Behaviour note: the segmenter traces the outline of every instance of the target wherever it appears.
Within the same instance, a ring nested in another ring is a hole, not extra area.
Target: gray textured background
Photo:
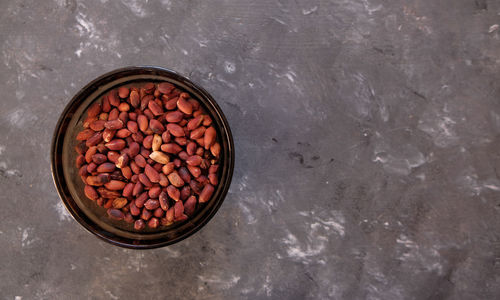
[[[489,299],[500,297],[500,176],[500,116],[499,95],[500,41],[500,2],[491,0],[434,0],[232,1],[105,1],[0,1],[0,202],[0,299],[129,299],[133,298],[224,299]],[[71,219],[61,204],[50,176],[49,146],[57,118],[72,95],[92,79],[117,67],[150,64],[172,68],[200,83],[216,98],[232,126],[236,147],[236,169],[229,194],[215,218],[197,234],[175,246],[150,251],[131,251],[108,245],[88,233]]]

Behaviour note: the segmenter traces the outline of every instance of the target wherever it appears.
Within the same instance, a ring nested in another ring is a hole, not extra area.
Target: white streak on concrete
[[[304,15],[308,15],[313,13],[317,11],[318,7],[316,6],[311,7],[313,8],[306,9],[302,9],[302,14]]]
[[[144,264],[144,253],[133,253],[129,256],[128,261],[128,263],[127,264],[129,269],[131,269],[136,268],[134,269],[138,272],[143,268],[147,267],[148,266],[145,262]]]
[[[443,267],[440,261],[440,255],[438,251],[432,247],[419,247],[414,241],[409,239],[406,235],[402,234],[396,239],[396,243],[401,245],[403,248],[399,250],[400,254],[397,258],[404,263],[417,266],[420,268],[411,268],[416,270],[423,269],[429,272],[436,272],[441,276],[443,272]]]
[[[392,147],[386,144],[382,141],[377,141],[373,161],[381,163],[385,171],[391,173],[408,176],[412,170],[426,163],[427,161],[425,157],[417,148],[412,145],[401,145],[397,147]]]
[[[176,258],[181,256],[181,255],[180,251],[171,249],[170,247],[165,247],[163,251],[167,253],[169,257]]]
[[[207,45],[209,41],[208,39],[199,39],[193,38],[194,41],[197,42],[200,48],[207,47]]]
[[[271,19],[283,25],[287,25],[285,22],[280,19],[279,19],[275,17],[271,17]]]
[[[246,295],[247,294],[248,294],[254,291],[254,288],[248,287],[250,288],[245,288],[241,289],[241,293]]]
[[[74,52],[77,57],[81,57],[86,52],[93,52],[97,51],[104,52],[117,53],[119,48],[120,39],[117,37],[117,33],[113,31],[109,31],[107,27],[104,30],[105,34],[103,34],[103,30],[99,30],[98,26],[106,26],[99,22],[95,22],[88,16],[82,12],[78,12],[75,18],[76,22],[75,27],[80,38],[79,47]],[[92,62],[87,62],[88,64]]]
[[[236,67],[234,63],[229,61],[225,61],[224,64],[224,69],[226,73],[232,74],[236,71]]]
[[[259,294],[265,293],[266,296],[269,297],[271,296],[272,290],[273,288],[271,284],[270,276],[267,275],[265,281],[265,282],[262,286],[258,293]]]
[[[401,244],[408,248],[418,248],[418,246],[411,240],[406,236],[401,234],[396,240],[397,243],[400,244]]]
[[[424,113],[419,121],[417,128],[421,130],[430,135],[433,140],[435,145],[443,148],[453,146],[458,143],[459,139],[455,131],[455,126],[457,123],[449,117],[443,112],[433,109],[429,109]]]
[[[9,169],[7,163],[4,161],[0,161],[0,171],[3,171],[5,176],[10,177],[14,176],[21,177],[22,177],[22,173],[19,170],[15,169]]]
[[[23,118],[24,114],[24,111],[21,109],[19,109],[14,111],[8,115],[8,119],[11,124],[17,127],[21,127],[24,123],[25,122],[25,118]]]
[[[170,11],[171,9],[171,4],[172,6],[171,0],[161,0],[162,5],[165,6],[166,9]]]
[[[80,36],[83,36],[88,35],[89,38],[94,38],[96,35],[96,28],[94,24],[87,17],[87,16],[80,12],[76,15],[76,17],[75,18],[78,24],[76,26],[79,31]]]
[[[297,76],[295,72],[291,71],[289,71],[284,74],[284,75],[290,82],[294,83],[295,81],[295,77]]]
[[[146,1],[132,0],[122,0],[122,3],[135,15],[142,18],[146,16],[147,14],[143,6],[141,5]]]
[[[55,206],[55,208],[57,212],[59,217],[59,221],[69,221],[71,220],[71,216],[61,201],[59,201]]]
[[[235,89],[236,89],[236,86],[232,83],[227,81],[219,75],[217,75],[216,78],[216,80],[224,84],[230,88]]]
[[[234,286],[239,282],[240,278],[240,276],[232,275],[228,277],[224,278],[215,275],[209,276],[205,276],[199,275],[198,277],[200,281],[204,282],[209,283],[216,286],[221,289],[225,290],[229,289]]]
[[[298,231],[285,230],[286,236],[281,239],[285,253],[285,257],[304,264],[316,263],[314,264],[326,264],[328,251],[327,253],[328,244],[331,238],[339,237],[341,238],[345,236],[345,229],[344,225],[345,221],[343,215],[337,211],[318,211],[313,210],[309,211],[298,212],[299,217],[294,220],[294,224],[298,223],[303,224]],[[284,257],[278,253],[277,256],[279,260]]]
[[[380,99],[379,104],[379,111],[381,119],[385,122],[388,122],[389,118],[389,111],[387,105],[385,104],[383,99]]]
[[[291,258],[307,261],[309,257],[316,256],[320,254],[325,248],[325,243],[324,239],[318,239],[312,243],[303,243],[298,240],[296,236],[289,232],[285,238],[281,240],[286,246],[287,255]]]
[[[496,191],[500,191],[500,186],[490,184],[486,184],[482,186],[488,189]]]
[[[255,224],[257,222],[257,218],[253,215],[250,209],[241,201],[237,203],[240,207],[242,212],[245,216],[247,219],[247,223],[251,225],[251,224]]]
[[[24,229],[22,235],[22,243],[24,247],[24,242],[26,241],[28,237],[28,233],[27,229]]]
[[[30,234],[33,230],[33,228],[28,227],[23,229],[21,239],[21,246],[24,247],[31,245],[31,244],[37,240],[39,239],[35,238],[30,238]]]
[[[106,292],[105,290],[105,294],[109,296],[110,298],[115,300],[119,299],[119,297],[113,294],[108,290]]]
[[[369,3],[368,0],[364,0],[362,1],[365,9],[368,13],[370,15],[371,15],[375,12],[379,11],[384,7],[381,4],[374,6]]]
[[[340,234],[340,236],[344,236],[345,234],[345,229],[343,225],[339,222],[332,218],[323,220],[318,217],[315,219],[317,220],[323,225],[329,227]],[[343,216],[341,219],[343,223]]]

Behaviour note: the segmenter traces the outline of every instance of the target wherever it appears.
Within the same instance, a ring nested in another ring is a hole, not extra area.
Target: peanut
[[[159,92],[163,94],[167,94],[171,92],[175,87],[173,84],[167,82],[163,82],[159,84],[158,87]]]
[[[174,111],[166,113],[165,118],[167,122],[172,123],[177,123],[181,121],[182,120],[184,116],[182,112],[178,111]]]
[[[109,113],[110,109],[111,111],[111,106],[109,102],[108,95],[104,95],[106,96],[103,96],[102,101],[102,111],[106,113]]]
[[[125,188],[126,183],[121,181],[116,180],[112,180],[107,183],[104,184],[105,187],[110,190],[123,190],[124,186]]]
[[[116,90],[112,90],[108,95],[108,98],[111,105],[117,107],[119,105],[120,101],[117,96],[117,92]]]
[[[148,104],[148,107],[155,116],[158,116],[162,114],[163,112],[163,111],[162,107],[155,102],[156,101],[150,100]]]
[[[144,207],[149,210],[153,210],[159,207],[160,205],[158,200],[153,199],[149,199],[144,203]]]
[[[179,201],[180,199],[180,191],[172,185],[170,185],[166,188],[168,196],[174,200],[175,201]]]
[[[123,121],[119,119],[115,119],[117,120],[106,121],[104,124],[104,127],[111,130],[117,130],[123,128]]]
[[[141,173],[140,175],[139,173],[139,178],[140,184],[141,182],[144,186],[149,188],[152,187],[152,184],[148,177],[143,173]]]
[[[85,185],[84,192],[87,197],[88,198],[92,200],[97,200],[97,199],[99,196],[97,192],[93,187],[89,185]]]
[[[202,160],[202,158],[201,157],[197,155],[195,155],[188,157],[186,160],[186,164],[190,165],[191,166],[199,166],[201,164]]]
[[[135,203],[135,204],[138,208],[142,208],[144,205],[144,204],[148,198],[148,196],[147,192],[144,192],[136,198]]]
[[[145,226],[145,222],[141,219],[139,219],[135,221],[134,225],[134,229],[138,231],[140,231],[144,229],[146,225]]]
[[[194,213],[197,201],[195,196],[191,196],[185,201],[184,206],[184,213],[185,213],[189,216],[193,215],[193,213]]]
[[[135,186],[136,185],[130,182],[124,188],[122,193],[123,197],[128,198],[130,198],[132,196],[133,190]]]
[[[197,128],[201,125],[204,116],[203,115],[199,115],[189,121],[187,124],[187,129],[191,131]]]
[[[184,212],[184,206],[182,201],[177,201],[174,206],[174,218],[177,218],[181,216]]]
[[[151,182],[156,183],[160,181],[160,177],[158,172],[152,167],[148,164],[146,164],[144,171],[144,172],[148,178]]]
[[[198,128],[192,131],[191,130],[190,137],[193,141],[194,140],[198,139],[202,137],[203,137],[204,133],[205,133],[206,129],[205,127],[198,127]]]
[[[148,129],[149,125],[149,123],[148,118],[144,115],[139,115],[137,118],[137,122],[140,130],[143,132],[144,132]]]
[[[162,218],[165,214],[165,211],[160,207],[159,207],[154,210],[153,215],[158,218]]]
[[[173,136],[178,137],[185,136],[185,133],[183,128],[177,124],[173,123],[171,123],[167,125],[167,129]]]
[[[111,191],[103,187],[101,187],[97,189],[97,190],[101,196],[101,197],[109,199],[113,199],[120,196],[120,193],[115,191]]]
[[[116,133],[116,130],[105,129],[102,134],[103,140],[106,142],[110,142],[112,140]]]
[[[139,106],[140,102],[139,93],[135,90],[134,90],[130,92],[130,102],[133,107],[136,108]]]
[[[161,192],[161,187],[159,186],[153,186],[148,192],[148,196],[153,199],[158,198]]]
[[[159,222],[158,218],[154,217],[152,217],[148,222],[148,227],[153,228],[157,228],[159,226]]]
[[[153,160],[161,164],[167,164],[170,160],[170,158],[164,153],[160,151],[154,151],[148,156]]]
[[[113,208],[111,208],[107,210],[109,217],[118,220],[122,220],[125,216],[121,210]],[[111,204],[113,203],[111,200]]]
[[[150,219],[152,217],[152,213],[148,210],[145,208],[142,209],[141,218],[146,221]]]
[[[213,144],[215,140],[216,134],[215,128],[211,126],[206,131],[204,137],[204,147],[205,149],[209,149],[212,144]]]
[[[115,198],[113,201],[113,207],[117,209],[120,209],[124,207],[128,202],[126,198]]]
[[[119,139],[115,139],[105,144],[106,147],[110,150],[120,150],[124,149],[126,144],[124,140]]]
[[[174,171],[167,176],[170,183],[176,187],[182,187],[184,184],[184,182],[177,172],[178,171]]]
[[[107,122],[103,120],[96,120],[91,123],[89,127],[93,130],[96,131],[100,131],[104,129],[104,124]]]
[[[177,102],[177,106],[179,109],[179,110],[188,115],[191,115],[193,110],[192,105],[191,105],[184,96],[183,98],[181,93],[181,98],[180,96]]]
[[[175,154],[179,153],[182,149],[178,144],[174,143],[167,143],[169,144],[165,144],[161,145],[161,151],[168,153]]]
[[[130,207],[130,212],[132,216],[137,216],[139,215],[141,211],[140,210],[135,204],[134,202],[131,202]]]
[[[89,117],[94,117],[100,114],[101,110],[101,104],[99,102],[95,102],[95,103],[91,105],[87,111],[88,118]]]
[[[101,153],[97,153],[92,156],[92,161],[97,165],[99,165],[107,161],[107,159],[106,155],[100,154]]]
[[[100,143],[101,142],[103,137],[101,132],[96,132],[96,133],[89,138],[88,138],[86,142],[86,146],[89,147],[94,146]]]
[[[162,139],[160,135],[156,134],[153,137],[152,145],[152,149],[153,151],[157,151],[160,150],[160,146],[162,145]]]
[[[161,122],[155,119],[151,119],[149,123],[149,126],[154,133],[161,134],[165,131],[165,128]]]
[[[118,94],[120,98],[124,99],[128,97],[130,91],[129,88],[125,87],[120,87],[118,90]]]
[[[151,135],[149,135],[145,137],[143,143],[144,148],[149,149],[153,148],[152,147],[153,139],[154,137]]]
[[[199,202],[202,203],[207,202],[210,198],[212,195],[214,191],[214,187],[210,184],[206,184],[199,196]]]

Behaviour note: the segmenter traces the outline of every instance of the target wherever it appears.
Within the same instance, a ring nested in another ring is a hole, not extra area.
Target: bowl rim
[[[97,77],[80,89],[75,94],[67,104],[61,113],[55,127],[51,142],[50,154],[51,162],[51,173],[53,181],[60,199],[69,213],[82,227],[102,240],[114,245],[131,249],[152,249],[167,246],[181,241],[194,234],[208,223],[217,212],[224,201],[231,184],[234,169],[235,159],[235,151],[232,133],[227,120],[221,108],[210,94],[200,85],[189,78],[170,69],[158,66],[150,65],[140,65],[136,66],[129,66],[115,69]],[[158,240],[158,242],[152,243],[142,244],[140,240],[133,240],[137,243],[131,243],[115,240],[110,236],[103,234],[104,229],[100,232],[91,227],[71,206],[66,199],[73,196],[64,193],[62,187],[66,182],[62,168],[56,164],[56,159],[63,154],[57,154],[57,148],[58,144],[64,142],[64,135],[60,135],[60,130],[63,123],[66,119],[69,111],[87,90],[109,77],[111,77],[123,72],[138,71],[141,70],[151,72],[158,71],[163,73],[167,73],[169,77],[176,77],[197,90],[204,101],[208,101],[214,108],[220,118],[221,123],[224,125],[225,137],[227,137],[228,151],[228,163],[227,176],[225,181],[218,184],[223,184],[219,199],[209,213],[195,226],[175,237],[167,240]]]

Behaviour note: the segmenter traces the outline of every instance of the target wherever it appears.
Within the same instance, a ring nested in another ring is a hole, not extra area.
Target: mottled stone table
[[[500,2],[491,0],[395,1],[370,0],[294,1],[190,1],[88,0],[27,1],[17,0],[0,2],[0,84],[2,95],[0,102],[0,295],[2,299],[369,299],[491,299],[500,297],[500,138]],[[111,246],[88,233],[64,211],[50,177],[49,147],[56,120],[71,96],[96,76],[119,67],[143,64],[161,65],[178,71],[204,86],[216,98],[230,122],[236,143],[236,168],[230,191],[217,216],[200,232],[177,245],[150,251],[133,251]]]

